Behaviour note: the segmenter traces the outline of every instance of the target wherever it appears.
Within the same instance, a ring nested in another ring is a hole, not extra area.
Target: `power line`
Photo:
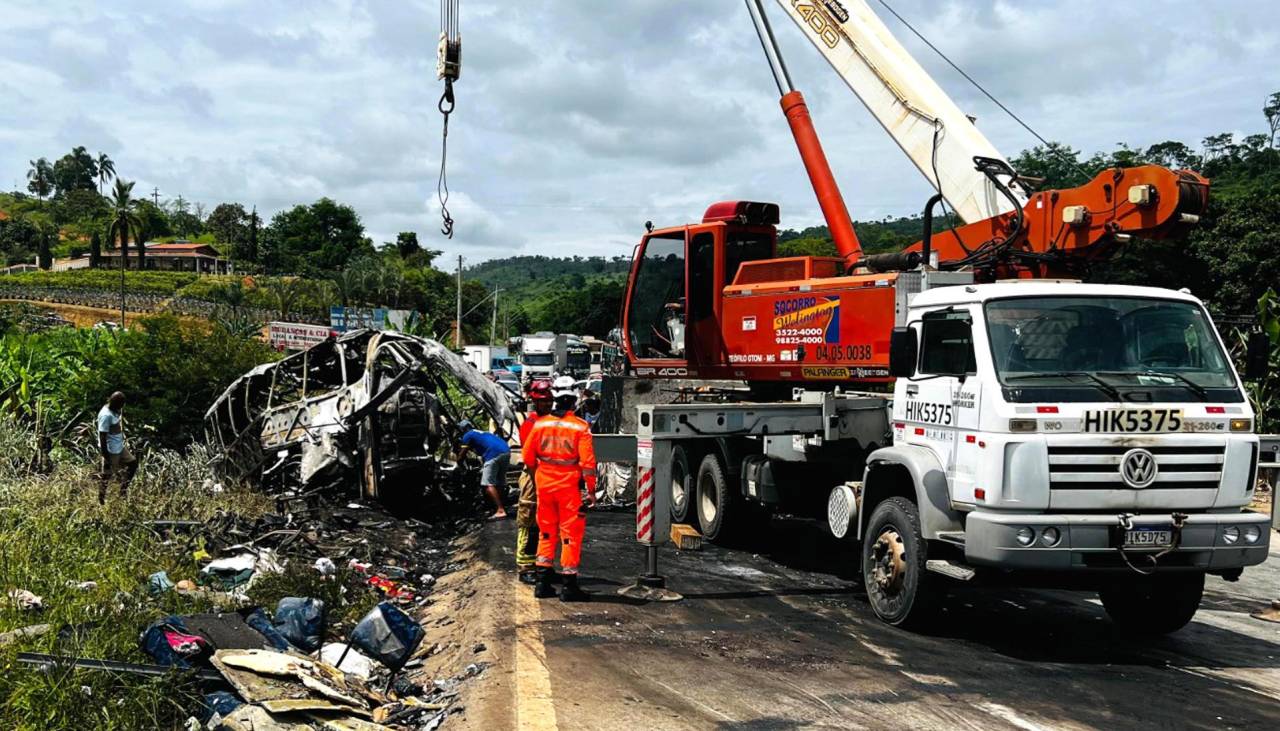
[[[1052,146],[1050,142],[1042,136],[953,61],[901,15],[885,0],[877,0],[909,30],[964,78],[1039,141],[1045,145],[1047,151],[1058,156],[1063,160],[1069,163],[1083,176],[1086,181],[1092,177],[1077,161],[1062,153]]]

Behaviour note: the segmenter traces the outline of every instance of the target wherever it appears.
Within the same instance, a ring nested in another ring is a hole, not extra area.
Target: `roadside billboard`
[[[271,322],[268,326],[268,337],[271,347],[277,350],[304,350],[325,341],[333,334],[333,330],[327,326],[301,323]]]
[[[358,329],[368,329],[381,330],[386,328],[387,310],[382,308],[363,308],[332,306],[330,310],[330,326],[332,330],[341,333]]]
[[[404,331],[416,320],[416,313],[409,310],[399,310],[380,308],[364,308],[334,306],[330,308],[330,326],[333,331],[340,333],[358,329],[384,330],[389,329]]]

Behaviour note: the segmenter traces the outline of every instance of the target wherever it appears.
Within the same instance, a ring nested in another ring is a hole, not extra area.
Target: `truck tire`
[[[893,626],[918,627],[925,625],[934,617],[939,597],[935,583],[926,569],[927,543],[922,534],[919,512],[915,504],[903,497],[890,497],[875,505],[864,534],[862,550],[862,564],[864,583],[872,609],[881,620]]]
[[[696,490],[692,495],[692,500],[695,504],[700,530],[706,540],[714,542],[726,539],[729,535],[729,520],[735,512],[740,501],[731,488],[726,474],[727,470],[716,452],[712,452],[703,458],[698,469],[696,483]]]
[[[692,512],[691,508],[695,501],[695,475],[691,472],[688,453],[685,447],[677,445],[672,448],[671,460],[670,510],[672,522],[678,524],[687,524],[691,518]]]
[[[1202,572],[1155,575],[1148,577],[1126,577],[1122,580],[1107,584],[1097,592],[1107,614],[1118,627],[1133,634],[1162,635],[1177,631],[1189,623],[1198,609],[1203,592],[1205,576]]]

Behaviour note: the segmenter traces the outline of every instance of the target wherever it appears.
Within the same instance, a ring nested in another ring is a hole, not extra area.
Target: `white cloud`
[[[438,6],[435,2],[190,0],[167,3],[12,0],[6,7],[6,38],[0,60],[0,184],[22,183],[29,159],[58,156],[79,143],[112,155],[121,174],[144,189],[203,202],[239,201],[266,214],[325,195],[356,207],[375,241],[393,240],[398,230],[416,230],[423,244],[476,259],[513,253],[627,255],[648,219],[661,226],[698,219],[709,202],[738,197],[780,202],[785,225],[800,227],[821,222],[749,21],[738,0],[526,0],[463,0],[464,68],[451,127],[449,165],[457,232],[452,242],[440,238],[434,197],[440,145],[439,84],[434,75]],[[891,4],[957,62],[1042,132],[1086,151],[1178,139],[1191,143],[1219,131],[1253,132],[1262,128],[1261,101],[1280,86],[1273,67],[1280,43],[1277,6],[1263,2],[1165,4],[1158,15],[1142,4],[1053,0],[1031,4],[999,0],[896,0]],[[929,193],[924,181],[789,21],[769,9],[794,78],[804,92],[855,218],[916,213]],[[875,11],[1008,155],[1036,143],[873,1]]]

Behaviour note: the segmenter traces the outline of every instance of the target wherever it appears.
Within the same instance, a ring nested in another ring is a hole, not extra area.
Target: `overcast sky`
[[[708,203],[724,199],[772,200],[782,204],[783,226],[801,227],[822,222],[777,103],[777,94],[741,0],[460,0],[465,63],[451,124],[449,166],[456,237],[442,239],[434,200],[441,130],[434,59],[439,22],[437,1],[215,0],[130,1],[5,0],[0,55],[0,187],[24,187],[28,159],[60,156],[75,144],[108,153],[139,190],[206,203],[237,201],[267,214],[326,195],[356,208],[375,242],[393,240],[397,231],[416,230],[423,244],[476,260],[519,253],[628,255],[648,219],[665,226],[697,220]],[[1280,6],[1272,1],[1240,2],[1024,2],[889,0],[900,13],[1042,134],[1088,151],[1174,139],[1195,143],[1208,134],[1261,132],[1263,99],[1280,88]],[[797,87],[804,91],[855,220],[918,212],[930,192],[920,175],[773,2],[768,7]],[[870,0],[889,26],[1007,156],[1035,142]]]

